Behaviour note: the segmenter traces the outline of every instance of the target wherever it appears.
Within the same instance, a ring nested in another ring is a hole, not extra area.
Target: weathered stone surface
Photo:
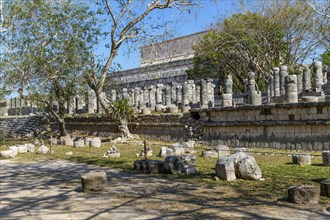
[[[69,136],[71,135],[68,135],[60,137],[60,143],[61,145],[70,146],[74,146],[74,140]]]
[[[233,150],[233,154],[237,153],[238,152],[243,152],[247,155],[251,155],[251,150],[247,148],[234,148]]]
[[[301,186],[292,186],[288,188],[288,201],[293,203],[304,204],[315,204],[319,202],[320,192],[318,188],[314,186],[308,185],[305,185]]]
[[[311,163],[311,156],[308,154],[293,154],[292,156],[292,160],[293,164],[304,165],[310,165]]]
[[[259,167],[254,157],[252,156],[249,156],[245,157],[238,162],[238,168],[240,175],[241,178],[247,180],[257,180],[261,179],[262,175],[261,169]]]
[[[58,143],[58,139],[54,137],[53,137],[48,140],[49,142],[49,143],[57,145]]]
[[[101,139],[99,138],[93,138],[90,142],[90,146],[92,147],[99,148],[101,145]]]
[[[323,165],[328,166],[330,166],[330,151],[322,151],[322,153]]]
[[[25,145],[27,149],[27,152],[34,152],[35,150],[35,145],[30,143],[29,143],[25,144]]]
[[[226,156],[230,155],[230,148],[228,146],[221,144],[220,144],[216,146],[215,149],[219,154],[221,156]]]
[[[322,180],[320,183],[320,194],[321,196],[325,196],[330,197],[330,179],[325,179],[327,180]]]
[[[18,153],[27,153],[28,151],[27,150],[27,146],[25,145],[17,145]]]
[[[91,137],[85,137],[85,141],[84,139],[85,143],[85,146],[90,146],[91,144],[91,142],[93,138]]]
[[[107,191],[107,177],[106,172],[89,172],[89,173],[81,175],[81,180],[83,192],[105,191]]]
[[[235,170],[234,163],[232,162],[224,161],[222,162],[216,163],[215,170],[217,178],[218,177],[223,180],[231,181],[236,180]]]
[[[85,141],[82,139],[74,141],[74,147],[77,148],[81,148],[85,146]]]
[[[193,155],[184,155],[180,156],[169,156],[165,158],[164,163],[164,171],[165,173],[176,174],[193,174],[197,173],[197,171],[195,167],[195,163],[196,157]]]
[[[142,110],[142,114],[145,115],[150,115],[151,113],[151,109],[149,108],[143,108]]]
[[[50,151],[49,150],[45,145],[41,145],[37,150],[37,154],[46,154]]]
[[[13,150],[3,150],[5,151],[0,151],[0,157],[7,158],[15,158],[13,157],[17,156],[17,151]]]
[[[120,153],[116,147],[114,146],[112,146],[103,156],[104,158],[113,157],[120,157]]]
[[[135,161],[134,162],[134,170],[138,172],[149,173],[162,173],[164,172],[163,167],[164,162],[163,161],[155,160],[147,160],[147,164],[145,161],[146,160],[137,160]]]
[[[8,149],[14,151],[17,156],[18,153],[18,147],[16,146],[9,146]]]
[[[153,154],[152,148],[149,146],[147,146],[146,149],[147,153],[147,157],[151,157]],[[140,155],[138,156],[145,156],[145,149],[143,149],[145,148],[141,149]]]
[[[189,140],[191,141],[183,142],[182,143],[182,147],[185,148],[193,148],[195,143],[195,141]]]
[[[175,143],[170,146],[168,147],[173,150],[174,155],[179,156],[177,155],[181,155],[185,153],[185,151],[181,144],[177,143]]]
[[[211,150],[203,150],[202,153],[202,157],[206,157],[217,158],[218,156],[218,152]]]
[[[173,113],[171,114],[175,113],[178,113],[178,107],[176,106],[170,106],[166,108],[166,112],[169,113]]]

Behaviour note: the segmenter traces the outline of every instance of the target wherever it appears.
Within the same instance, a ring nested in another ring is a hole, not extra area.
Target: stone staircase
[[[26,116],[10,117],[0,118],[0,132],[3,136],[14,137],[32,137],[36,136],[47,129],[47,121],[45,117],[46,116],[39,115],[36,115],[32,116]]]

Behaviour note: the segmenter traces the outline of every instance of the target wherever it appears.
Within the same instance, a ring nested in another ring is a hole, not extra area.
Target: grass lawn
[[[196,165],[200,174],[192,176],[178,175],[160,175],[166,178],[174,178],[209,187],[225,187],[247,197],[254,197],[267,198],[271,200],[284,200],[287,196],[287,190],[289,186],[305,184],[319,186],[321,180],[329,178],[329,167],[322,166],[322,161],[321,152],[307,152],[313,155],[312,161],[312,165],[301,166],[291,164],[292,160],[290,154],[297,153],[297,151],[268,149],[251,149],[262,171],[264,180],[260,181],[237,180],[229,182],[227,181],[217,181],[213,180],[215,173],[214,169],[217,158],[205,158],[201,157],[202,150],[206,148],[205,146],[197,146],[198,151],[196,155],[197,156]],[[124,144],[115,144],[122,156],[118,158],[102,158],[103,154],[113,145],[109,142],[105,143],[99,148],[75,148],[68,146],[63,146],[57,145],[53,146],[54,153],[52,156],[32,153],[19,154],[16,158],[11,160],[19,162],[29,162],[52,159],[63,159],[67,160],[129,171],[133,171],[133,162],[141,157],[137,156],[143,147],[138,141]],[[167,142],[149,141],[147,143],[153,148],[153,156],[148,159],[161,160],[165,158],[156,157],[161,147],[171,144]],[[9,146],[15,143],[30,143],[26,140],[10,141],[7,140],[0,145],[0,150],[5,150]],[[320,203],[330,203],[330,198],[321,196]],[[70,151],[74,152],[71,157],[64,154]],[[303,154],[303,151],[298,152]]]

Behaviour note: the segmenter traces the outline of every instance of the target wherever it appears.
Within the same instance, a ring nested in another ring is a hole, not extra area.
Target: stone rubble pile
[[[120,153],[118,149],[114,146],[112,146],[103,156],[104,158],[113,157],[120,157]]]
[[[215,166],[216,176],[220,178],[221,179],[229,181],[236,180],[237,178],[241,178],[247,180],[260,180],[262,177],[262,173],[254,157],[248,152],[243,151],[243,149],[236,149],[233,154],[227,157],[219,157],[219,158]]]
[[[39,141],[35,141],[36,145],[31,143],[21,144],[10,146],[9,146],[7,150],[0,151],[0,158],[13,158],[17,156],[18,154],[29,153],[29,152],[31,153],[35,152],[38,154],[45,154],[49,153],[49,148],[42,144],[36,151],[36,146],[41,144],[40,143]]]

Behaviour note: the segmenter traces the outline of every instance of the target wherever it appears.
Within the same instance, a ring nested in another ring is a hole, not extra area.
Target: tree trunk
[[[132,136],[129,130],[127,121],[125,119],[122,119],[118,120],[118,127],[121,133],[122,138],[124,138],[128,139],[132,138]]]
[[[64,120],[63,119],[59,121],[59,126],[60,136],[66,136],[67,134],[67,132]]]

